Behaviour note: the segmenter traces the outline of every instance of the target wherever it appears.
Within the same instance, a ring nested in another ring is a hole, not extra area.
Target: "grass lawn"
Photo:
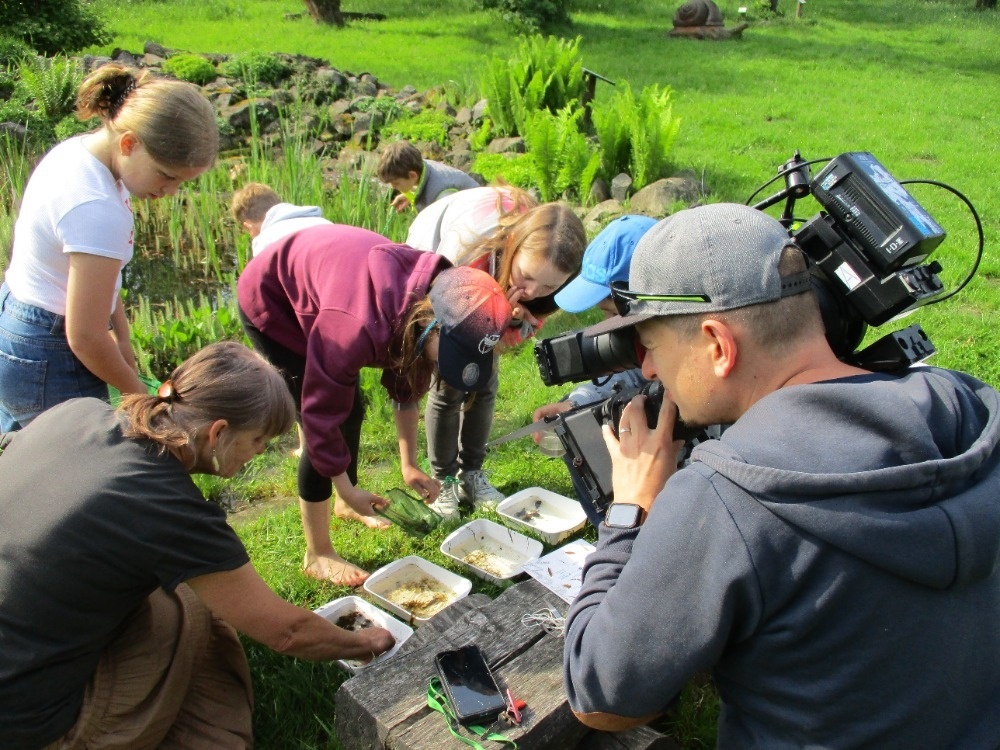
[[[683,120],[674,155],[674,168],[697,174],[715,199],[742,202],[799,148],[806,159],[830,157],[846,151],[872,151],[898,179],[935,179],[960,189],[975,205],[984,223],[986,252],[978,275],[963,293],[946,303],[914,313],[939,348],[935,363],[962,369],[1000,387],[1000,361],[994,348],[1000,293],[1000,193],[994,184],[1000,148],[1000,90],[998,86],[1000,14],[974,12],[974,0],[877,0],[862,4],[840,0],[807,3],[802,20],[793,18],[793,2],[778,3],[789,17],[754,23],[737,42],[701,42],[667,37],[677,5],[635,0],[577,0],[564,36],[580,36],[585,66],[615,81],[628,81],[635,92],[653,82],[674,88],[674,113]],[[425,88],[450,82],[474,102],[480,68],[491,55],[506,55],[518,43],[514,31],[466,0],[347,0],[343,10],[385,13],[385,22],[355,22],[343,29],[315,25],[307,16],[286,20],[285,14],[305,11],[296,0],[93,0],[91,5],[107,19],[116,37],[101,53],[119,47],[138,52],[146,40],[194,52],[236,53],[251,49],[320,56],[342,70],[371,73],[394,88]],[[286,456],[295,439],[289,435],[230,486],[211,480],[205,486],[211,494],[270,499],[232,517],[260,572],[280,596],[312,608],[350,591],[303,577],[299,570],[303,545],[295,495],[294,461]],[[335,667],[282,658],[248,643],[257,694],[256,727],[259,748],[339,748],[332,731],[335,690],[344,677]],[[925,184],[910,189],[950,234],[936,255],[950,288],[965,277],[975,258],[977,233],[967,210],[954,195]],[[534,407],[560,397],[569,387],[546,389],[539,380],[529,346],[503,358],[495,437],[527,423]],[[361,485],[378,492],[401,484],[391,413],[375,377],[366,376],[370,405],[362,446]],[[347,558],[371,570],[412,552],[444,564],[437,547],[448,528],[417,544],[394,529],[377,533],[335,521],[334,545]],[[508,494],[533,484],[572,494],[562,461],[542,457],[528,440],[504,444],[486,460],[493,482]],[[713,747],[715,699],[710,690],[696,685],[684,698],[675,730],[685,748]],[[595,318],[559,313],[546,322],[545,336],[571,329]],[[738,0],[719,1],[728,25],[736,24]],[[608,97],[612,87],[601,83],[597,96]],[[497,594],[488,584],[476,583],[477,590]],[[816,210],[802,203],[804,218]]]

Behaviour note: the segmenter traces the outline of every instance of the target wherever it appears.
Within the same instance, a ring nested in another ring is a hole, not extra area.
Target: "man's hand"
[[[407,210],[410,206],[410,200],[406,195],[401,193],[394,198],[391,204],[397,213],[401,213]]]
[[[655,430],[649,430],[644,410],[646,395],[637,395],[623,410],[619,423],[619,436],[617,440],[609,424],[601,429],[612,460],[612,480],[614,496],[617,501],[640,505],[648,512],[667,480],[676,470],[679,455],[684,441],[672,439],[677,413],[676,405],[665,395]]]

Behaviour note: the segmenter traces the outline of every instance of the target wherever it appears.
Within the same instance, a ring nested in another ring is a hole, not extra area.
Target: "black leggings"
[[[254,348],[280,371],[295,402],[299,425],[301,420],[302,385],[306,362],[304,358],[264,335],[247,317],[241,308],[239,314],[244,329]],[[320,502],[330,499],[333,490],[331,478],[323,476],[313,466],[309,457],[309,447],[305,445],[299,462],[297,479],[299,497],[308,502]],[[365,410],[364,400],[359,386],[355,390],[354,400],[350,414],[340,426],[341,434],[350,452],[351,460],[346,472],[352,484],[357,485],[357,464],[362,426]]]

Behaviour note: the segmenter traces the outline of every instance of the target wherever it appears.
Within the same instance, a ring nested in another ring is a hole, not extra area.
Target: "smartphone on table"
[[[459,722],[465,725],[486,722],[493,723],[507,708],[506,702],[488,665],[479,647],[471,644],[460,648],[439,653],[435,659],[445,693]]]

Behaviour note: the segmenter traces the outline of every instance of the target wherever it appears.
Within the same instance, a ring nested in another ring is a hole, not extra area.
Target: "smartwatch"
[[[605,525],[611,528],[626,529],[631,529],[639,527],[645,519],[646,513],[645,509],[640,505],[625,503],[612,503],[608,508],[606,512],[604,521]]]

